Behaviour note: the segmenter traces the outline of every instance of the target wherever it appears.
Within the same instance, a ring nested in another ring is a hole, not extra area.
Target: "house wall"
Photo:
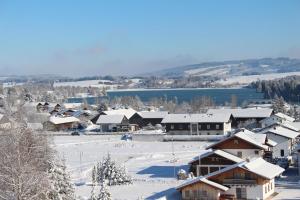
[[[274,115],[268,118],[263,119],[260,123],[262,128],[268,127],[269,126],[277,122],[281,122],[280,123],[284,120]]]
[[[171,135],[224,135],[231,131],[231,123],[229,122],[227,123],[178,123],[166,124],[166,132]]]
[[[291,141],[288,138],[284,137],[271,133],[267,133],[267,138],[268,138],[276,142],[278,144],[274,147],[273,148],[273,158],[277,158],[275,157],[281,158],[281,149],[285,150],[284,151],[284,157],[288,157],[291,153],[291,144],[290,146]]]
[[[264,153],[262,150],[258,149],[221,149],[227,152],[236,156],[238,156],[238,152],[242,152],[242,157],[240,157],[244,159],[249,158],[254,158],[263,157]],[[258,151],[258,154],[255,154],[255,151]]]
[[[181,189],[182,199],[185,200],[189,200],[196,199],[195,197],[191,196],[191,195],[200,191],[206,191],[207,193],[207,199],[212,200],[219,200],[219,198],[221,191],[211,186],[200,182],[201,183],[198,183],[185,187]],[[186,196],[186,192],[187,190],[190,195],[190,196]]]

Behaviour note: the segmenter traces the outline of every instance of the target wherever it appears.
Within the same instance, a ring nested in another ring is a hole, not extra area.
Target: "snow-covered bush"
[[[96,178],[98,183],[103,183],[106,179],[108,183],[108,185],[115,185],[132,184],[132,180],[131,178],[126,172],[125,168],[120,166],[113,160],[111,158],[110,154],[108,154],[107,157],[104,157],[102,162],[97,164],[96,171],[97,169],[97,178]]]
[[[97,200],[111,200],[111,195],[106,186],[106,184],[104,180],[101,184],[99,195],[98,194]]]
[[[183,180],[187,179],[188,176],[187,175],[186,171],[182,169],[180,169],[177,174],[178,180]]]

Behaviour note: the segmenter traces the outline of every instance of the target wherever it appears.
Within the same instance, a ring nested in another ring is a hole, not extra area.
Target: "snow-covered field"
[[[176,172],[182,168],[187,168],[187,163],[194,157],[203,151],[205,145],[210,144],[206,142],[174,142],[173,145],[175,154],[176,162],[173,164],[174,157],[172,153],[172,142],[152,142],[130,141],[124,141],[120,140],[120,136],[105,136],[54,136],[54,142],[55,148],[66,160],[67,167],[71,173],[73,182],[86,182],[86,184],[81,186],[76,186],[76,194],[84,198],[88,198],[90,193],[91,187],[87,184],[91,182],[91,172],[93,165],[102,160],[102,157],[110,153],[113,159],[117,160],[121,165],[125,165],[129,173],[134,179],[133,185],[117,186],[108,187],[114,199],[126,199],[130,200],[139,199],[157,199],[165,195],[175,195],[171,198],[174,199],[177,194],[173,188],[181,183],[174,178],[174,171]],[[80,153],[82,158],[80,164]]]
[[[260,75],[239,76],[234,76],[225,80],[216,81],[219,83],[225,85],[238,83],[241,84],[248,84],[255,81],[262,80],[271,80],[279,78],[281,78],[294,75],[300,75],[300,72],[291,72],[287,73],[275,73]]]
[[[102,136],[89,135],[91,136],[54,136],[54,146],[58,153],[66,159],[67,167],[71,174],[71,177],[74,183],[85,182],[83,186],[76,186],[76,195],[84,199],[88,199],[92,187],[88,185],[91,181],[91,172],[93,165],[102,160],[103,157],[110,153],[112,158],[116,160],[119,164],[124,165],[127,169],[129,174],[133,177],[134,181],[133,185],[115,186],[108,187],[112,195],[113,199],[123,200],[150,199],[158,199],[164,196],[171,197],[167,199],[177,199],[179,196],[174,187],[182,183],[174,178],[174,171],[177,172],[180,168],[187,169],[187,163],[194,157],[205,151],[205,147],[211,143],[205,142],[174,142],[172,147],[172,142],[160,142],[124,141],[120,140],[120,136],[100,135]],[[283,199],[289,200],[296,199],[300,199],[300,185],[296,187],[292,186],[279,187],[276,189],[279,194],[274,199],[278,200]],[[175,159],[172,153],[172,149],[174,149],[176,163],[172,162]],[[80,160],[80,153],[81,155],[81,163]]]
[[[114,89],[118,87],[118,85],[111,85],[103,84],[103,81],[99,80],[84,80],[86,81],[81,81],[65,82],[58,82],[54,83],[54,87],[66,86],[83,87],[90,87],[105,88]]]

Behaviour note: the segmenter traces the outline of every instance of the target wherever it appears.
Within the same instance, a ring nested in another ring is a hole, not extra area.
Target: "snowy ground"
[[[172,146],[172,142],[152,142],[130,141],[121,141],[119,136],[54,136],[54,144],[56,149],[66,160],[67,167],[71,173],[73,182],[86,182],[86,184],[81,186],[76,186],[76,194],[81,197],[88,198],[90,193],[91,188],[88,183],[91,181],[90,176],[91,170],[93,166],[97,161],[101,161],[103,157],[109,152],[113,158],[126,167],[128,171],[132,176],[134,180],[134,185],[124,186],[111,186],[109,189],[114,199],[128,199],[132,200],[137,199],[157,199],[165,195],[172,195],[177,192],[173,188],[181,183],[174,178],[174,171],[176,172],[182,168],[187,168],[186,164],[195,156],[204,151],[204,146],[210,144],[206,142],[173,142],[174,149],[176,160],[173,164]],[[82,158],[80,163],[80,153]]]
[[[181,183],[174,178],[174,171],[176,172],[182,168],[187,169],[187,163],[194,157],[201,153],[209,143],[205,142],[174,142],[173,145],[175,154],[176,162],[173,164],[174,157],[172,153],[172,142],[152,142],[130,141],[121,141],[119,136],[108,136],[104,135],[98,136],[54,136],[54,144],[55,148],[66,160],[67,167],[71,173],[72,179],[75,183],[84,182],[87,184],[80,186],[76,186],[76,195],[88,200],[91,188],[89,184],[91,180],[90,176],[93,165],[98,161],[101,161],[103,156],[110,152],[113,159],[117,160],[120,164],[125,166],[134,179],[134,185],[116,186],[109,187],[110,192],[112,193],[113,199],[124,200],[149,199],[159,199],[160,197],[167,196],[171,199],[177,199],[179,195],[173,188]],[[277,200],[282,199],[288,200],[300,199],[300,185],[296,186],[287,185],[275,188],[279,194],[273,198]],[[80,153],[82,158],[80,163]]]

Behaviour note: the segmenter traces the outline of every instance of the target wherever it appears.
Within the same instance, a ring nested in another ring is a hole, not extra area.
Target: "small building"
[[[273,144],[269,144],[267,139],[265,135],[256,134],[248,130],[244,129],[242,129],[242,130],[234,134],[215,143],[207,147],[207,149],[215,149],[213,150],[219,149],[238,157],[244,159],[246,159],[258,157],[264,157],[266,153],[268,154],[271,150],[271,146],[273,146]]]
[[[161,123],[166,126],[165,127],[167,134],[174,135],[224,135],[228,134],[231,130],[231,126],[232,116],[231,114],[219,114],[169,114],[165,116]]]
[[[283,173],[284,169],[276,165],[270,163],[261,158],[257,158],[247,161],[243,161],[239,163],[226,167],[218,171],[216,171],[205,176],[201,176],[187,181],[178,187],[176,188],[182,193],[182,199],[186,200],[195,199],[200,199],[204,196],[204,199],[216,200],[223,199],[266,199],[270,197],[274,193],[275,189],[275,177]],[[207,192],[203,194],[204,187]],[[207,179],[210,182],[206,182]],[[212,190],[213,187],[216,190]]]
[[[263,128],[267,127],[276,123],[281,123],[281,124],[294,122],[295,120],[294,118],[289,116],[282,113],[277,113],[260,121],[261,127]]]
[[[273,126],[260,130],[258,133],[266,134],[268,139],[276,142],[278,144],[277,145],[273,147],[273,158],[288,158],[291,154],[295,147],[296,139],[296,137],[298,137],[300,133],[284,127],[277,125],[278,126]]]
[[[118,132],[129,131],[129,121],[125,115],[100,115],[100,116],[95,124],[100,125],[101,132]]]
[[[54,131],[60,131],[65,130],[74,129],[78,128],[80,120],[75,117],[61,117],[51,116],[48,121],[43,124],[45,130]]]
[[[130,123],[134,124],[138,124],[140,128],[142,128],[149,125],[154,126],[158,124],[161,124],[163,119],[168,113],[167,111],[142,111],[134,114],[131,118]]]
[[[241,108],[231,109],[225,108],[227,109],[210,109],[206,112],[210,114],[221,113],[227,113],[232,114],[232,115],[234,119],[232,125],[232,127],[249,128],[254,128],[259,127],[259,122],[264,119],[270,117],[273,113],[273,109],[267,108]]]

